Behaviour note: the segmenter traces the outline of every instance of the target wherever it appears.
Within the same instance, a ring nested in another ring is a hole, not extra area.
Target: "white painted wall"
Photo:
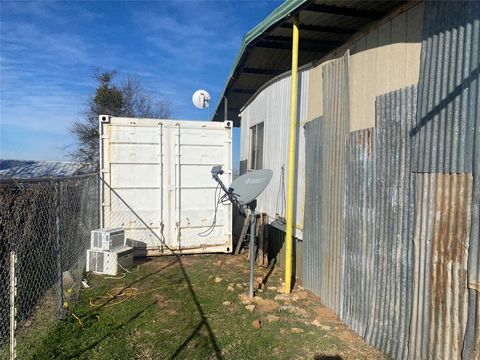
[[[257,203],[257,210],[267,213],[271,221],[275,220],[277,214],[285,218],[286,205],[281,207],[282,188],[281,184],[282,174],[282,166],[284,166],[284,190],[286,199],[288,159],[288,146],[290,105],[291,79],[290,74],[275,80],[262,89],[248,105],[241,111],[241,139],[240,160],[247,160],[249,156],[250,132],[250,127],[260,122],[264,122],[263,168],[273,170],[273,177],[271,183],[259,197]],[[297,139],[298,150],[295,210],[294,214],[296,227],[295,234],[297,238],[302,239],[303,233],[303,221],[305,178],[304,134],[303,125],[307,117],[309,69],[299,71],[299,93]]]

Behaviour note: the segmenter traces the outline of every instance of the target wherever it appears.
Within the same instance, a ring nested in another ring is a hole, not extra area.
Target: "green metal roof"
[[[291,25],[293,15],[299,15],[300,23],[300,45],[299,66],[304,65],[310,62],[320,59],[346,42],[356,33],[372,22],[379,19],[406,1],[403,0],[388,0],[384,1],[372,0],[357,1],[353,0],[287,0],[244,36],[242,44],[235,59],[221,95],[216,105],[212,120],[217,121],[224,121],[224,97],[228,97],[228,119],[234,121],[235,125],[239,126],[238,112],[263,84],[282,73],[289,70],[291,59]]]
[[[243,40],[242,45],[236,57],[229,75],[229,79],[235,71],[237,65],[248,44],[261,35],[268,29],[275,25],[294,12],[302,5],[309,2],[309,0],[288,0],[283,3],[277,8],[261,22],[257,25],[244,36]]]

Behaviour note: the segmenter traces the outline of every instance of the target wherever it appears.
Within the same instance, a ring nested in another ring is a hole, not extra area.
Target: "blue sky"
[[[120,76],[137,75],[148,90],[170,102],[174,118],[207,120],[207,112],[193,108],[190,95],[198,88],[206,88],[212,95],[212,104],[216,104],[242,40],[243,35],[269,14],[281,1],[179,1],[102,1],[68,2],[38,1],[34,2],[14,1],[0,1],[0,84],[1,158],[19,159],[68,160],[69,147],[74,141],[69,132],[72,123],[81,117],[88,97],[94,90],[96,84],[92,76],[97,67],[103,70],[116,69]],[[239,131],[234,132],[234,162],[238,164]]]

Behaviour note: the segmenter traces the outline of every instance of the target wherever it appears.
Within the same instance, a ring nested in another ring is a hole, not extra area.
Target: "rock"
[[[227,290],[228,291],[233,291],[231,292],[235,291],[234,287],[232,285],[228,285]]]
[[[308,297],[308,293],[305,291],[297,291],[296,294],[297,298],[303,300],[307,298]]]
[[[231,301],[225,301],[221,304],[225,306],[230,306],[231,305]]]
[[[236,286],[238,289],[242,289],[243,287],[243,285],[239,283],[237,283]]]
[[[294,333],[303,333],[303,329],[299,328],[295,328],[295,327],[290,330]]]
[[[285,294],[279,294],[275,296],[274,300],[277,301],[284,301],[288,300],[289,296]]]
[[[280,306],[280,310],[291,312],[302,316],[307,316],[308,312],[305,309],[290,305],[283,305],[285,306]]]
[[[223,279],[220,277],[215,277],[215,283],[220,283]]]
[[[277,287],[273,286],[269,286],[268,285],[267,290],[277,290]]]
[[[321,325],[320,328],[324,331],[328,331],[332,330],[332,327],[325,325]]]
[[[266,318],[269,323],[277,322],[280,318],[278,316],[272,315],[267,315],[267,317]]]
[[[262,283],[263,282],[263,278],[261,277],[257,277],[256,280],[257,282]]]
[[[316,327],[321,327],[322,325],[318,319],[316,319],[310,323],[312,324],[310,325],[318,326]]]
[[[294,294],[292,294],[291,296],[290,294],[289,300],[295,302],[299,300],[299,299],[298,295]]]
[[[264,290],[262,289],[258,289],[259,294],[260,293],[263,293]]]
[[[249,295],[245,293],[242,293],[238,295],[238,297],[241,303],[245,305],[250,304],[251,301],[250,300]]]
[[[252,323],[253,328],[258,329],[260,329],[262,325],[261,321],[257,319],[255,320],[253,320]]]
[[[245,307],[248,311],[253,312],[255,308],[255,305],[251,304],[250,305],[246,305]]]

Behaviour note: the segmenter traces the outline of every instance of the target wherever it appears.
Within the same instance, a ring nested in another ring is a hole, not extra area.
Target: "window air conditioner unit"
[[[91,249],[106,250],[110,250],[117,247],[125,245],[125,231],[121,228],[107,228],[103,229],[91,230]]]
[[[110,275],[115,276],[120,272],[120,273],[130,269],[133,267],[133,247],[122,246],[121,247],[117,247],[112,250],[91,249],[87,250],[87,255],[86,268],[87,272],[92,272],[96,274]]]

